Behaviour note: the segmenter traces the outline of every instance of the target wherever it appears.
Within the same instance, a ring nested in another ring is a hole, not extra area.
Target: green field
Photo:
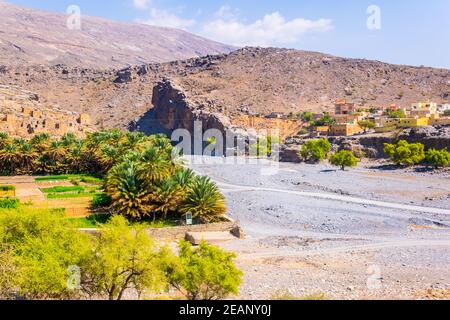
[[[36,177],[35,180],[37,182],[48,182],[61,181],[65,181],[72,180],[85,183],[88,184],[99,184],[103,183],[103,180],[94,176],[87,175],[81,174],[71,174],[67,175],[56,175],[48,176]]]
[[[81,198],[93,198],[96,194],[100,194],[101,193],[91,192],[81,192],[79,193],[55,193],[47,194],[47,199],[62,199]]]
[[[47,194],[55,193],[59,193],[78,192],[84,192],[85,190],[83,187],[79,186],[54,186],[56,187],[46,188],[42,188],[41,191]]]

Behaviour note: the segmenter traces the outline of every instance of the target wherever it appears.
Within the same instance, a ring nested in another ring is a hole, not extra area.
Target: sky
[[[238,46],[280,47],[316,51],[345,57],[370,59],[399,64],[417,65],[450,68],[450,0],[271,0],[96,0],[7,0],[14,4],[51,11],[65,13],[69,5],[78,5],[83,15],[97,16],[120,21],[145,23],[155,25],[179,28],[221,42]]]

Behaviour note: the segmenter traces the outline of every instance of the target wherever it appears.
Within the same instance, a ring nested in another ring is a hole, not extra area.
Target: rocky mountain
[[[116,69],[102,70],[61,65],[47,66],[0,66],[0,84],[13,85],[38,93],[42,103],[66,110],[89,114],[97,127],[116,127],[137,129],[147,132],[185,127],[191,119],[202,119],[211,127],[251,125],[250,115],[266,115],[274,111],[289,113],[309,110],[314,112],[329,111],[333,110],[334,101],[341,98],[357,103],[360,107],[387,106],[394,102],[404,107],[416,101],[430,100],[440,103],[450,103],[450,70],[387,64],[383,62],[342,58],[318,53],[283,49],[244,48],[228,54],[213,55],[166,63],[155,63]],[[268,121],[267,126],[275,124],[267,120],[260,121]]]
[[[130,65],[172,61],[210,54],[228,53],[235,48],[214,42],[181,30],[158,27],[134,23],[121,23],[93,17],[81,16],[81,30],[71,30],[67,25],[68,15],[51,13],[43,11],[19,7],[0,1],[0,64],[7,65],[23,65],[40,64],[47,65],[64,64],[70,66],[101,69],[110,68],[120,68]]]

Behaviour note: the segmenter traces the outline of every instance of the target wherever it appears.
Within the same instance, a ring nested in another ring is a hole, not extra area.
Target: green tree
[[[192,213],[193,217],[199,219],[204,222],[211,222],[217,220],[218,217],[226,213],[226,208],[225,199],[216,184],[211,181],[208,177],[195,177],[193,180],[188,189],[186,198],[180,208],[183,214]]]
[[[178,208],[184,199],[186,194],[182,186],[174,180],[170,179],[165,181],[156,187],[156,189],[152,192],[151,201],[151,207],[153,212],[162,214],[163,219],[167,218],[168,213],[172,212],[176,212]],[[154,218],[155,221],[155,215]]]
[[[314,125],[317,126],[331,126],[335,124],[336,122],[336,120],[327,113],[325,112],[323,115],[323,117],[316,121],[315,121]]]
[[[99,235],[96,239],[92,256],[82,280],[84,288],[90,295],[98,294],[102,296],[107,296],[109,300],[119,300],[123,299],[124,293],[129,289],[137,290],[139,294],[150,291],[158,291],[164,289],[166,283],[164,273],[161,267],[161,252],[150,237],[145,229],[141,228],[131,228],[125,218],[118,216],[113,216],[108,223],[99,229]]]
[[[412,166],[410,165],[418,164],[424,160],[425,156],[424,145],[420,143],[415,143],[409,144],[406,140],[402,140],[395,144],[391,144],[385,143],[384,150],[385,154],[389,156],[393,162],[399,165],[405,165]]]
[[[386,110],[383,115],[393,119],[404,118],[406,117],[405,111],[402,109],[398,109],[394,111],[392,110]]]
[[[0,132],[0,150],[4,148],[9,142],[10,144],[10,138],[8,134],[4,132]]]
[[[28,299],[67,299],[79,297],[82,293],[81,288],[76,285],[77,281],[70,281],[70,267],[75,266],[83,268],[91,253],[91,245],[89,236],[73,229],[69,223],[62,214],[47,210],[17,209],[19,210],[4,211],[0,213],[0,257],[0,291],[4,297],[12,297],[17,294]],[[72,288],[68,283],[76,284]]]
[[[307,141],[302,147],[300,152],[300,156],[306,161],[318,162],[325,159],[331,150],[331,144],[327,139],[323,138],[322,139],[312,140]]]
[[[448,167],[450,164],[450,152],[447,151],[447,149],[438,150],[434,149],[429,149],[426,153],[426,160],[428,164],[433,165],[436,169],[442,167]]]
[[[150,184],[160,183],[171,176],[175,169],[172,162],[170,160],[170,156],[165,149],[161,149],[155,146],[151,146],[146,148],[142,154],[139,163],[139,169],[141,178],[145,180]]]
[[[125,161],[114,166],[110,171],[106,179],[106,191],[112,200],[112,208],[115,213],[129,218],[138,220],[151,215],[151,208],[150,204],[151,196],[151,190],[149,185],[140,174],[138,167],[138,164],[132,161]]]
[[[313,120],[313,114],[310,112],[303,112],[301,115],[301,119],[305,122],[312,122]]]
[[[209,245],[204,242],[197,248],[193,248],[189,242],[182,241],[179,246],[179,258],[173,258],[168,262],[164,266],[169,283],[190,300],[214,300],[223,299],[232,294],[238,294],[239,287],[242,281],[242,272],[234,265],[235,254],[226,252],[218,247]]]
[[[374,122],[370,120],[362,120],[358,122],[359,126],[363,128],[365,133],[369,130],[375,128],[375,122]]]
[[[332,155],[329,160],[332,165],[340,167],[344,171],[346,167],[353,167],[357,166],[358,162],[358,160],[351,151],[343,150],[340,151]]]

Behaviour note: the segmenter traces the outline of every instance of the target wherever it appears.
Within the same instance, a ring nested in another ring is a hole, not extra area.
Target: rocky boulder
[[[126,69],[119,70],[116,74],[116,79],[115,77],[114,83],[119,84],[129,83],[132,82],[132,72],[130,68],[126,68]]]

